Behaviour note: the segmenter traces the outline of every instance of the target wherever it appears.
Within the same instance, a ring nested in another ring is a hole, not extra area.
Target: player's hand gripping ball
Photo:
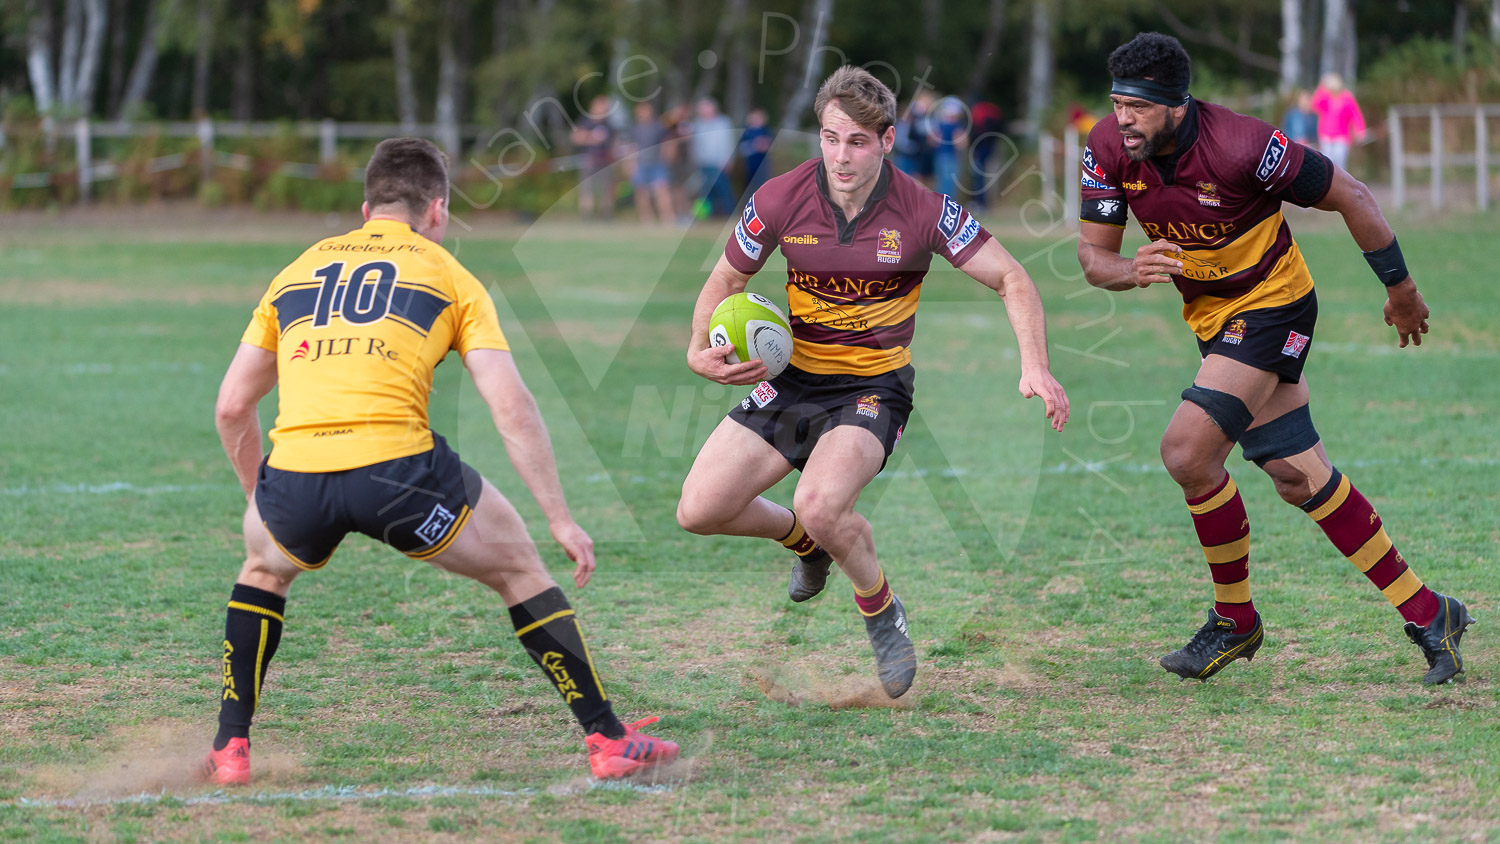
[[[741,292],[728,297],[715,308],[710,320],[709,339],[712,346],[733,346],[734,351],[726,359],[732,364],[759,358],[767,368],[768,378],[774,378],[784,370],[790,361],[793,347],[793,339],[788,321],[781,310],[771,301],[757,294]]]

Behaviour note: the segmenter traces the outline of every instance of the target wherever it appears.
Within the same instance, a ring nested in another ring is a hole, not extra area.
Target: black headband
[[[1112,94],[1139,98],[1155,103],[1172,107],[1185,106],[1189,100],[1189,94],[1186,86],[1180,87],[1168,86],[1154,80],[1142,78],[1127,78],[1117,77],[1113,79]]]

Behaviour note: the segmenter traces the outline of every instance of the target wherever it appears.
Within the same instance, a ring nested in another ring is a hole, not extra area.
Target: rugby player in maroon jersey
[[[1171,282],[1184,299],[1183,317],[1197,336],[1203,363],[1162,437],[1161,456],[1168,471],[1182,488],[1214,582],[1215,604],[1206,623],[1183,648],[1161,658],[1162,667],[1185,678],[1207,679],[1237,658],[1250,660],[1263,643],[1263,623],[1251,599],[1248,576],[1249,520],[1225,461],[1235,445],[1271,477],[1282,500],[1305,509],[1337,548],[1375,585],[1406,620],[1405,631],[1427,659],[1426,684],[1445,683],[1465,670],[1457,645],[1471,619],[1463,603],[1427,588],[1395,547],[1376,512],[1345,475],[1332,466],[1309,413],[1309,386],[1301,371],[1313,345],[1317,308],[1313,280],[1281,212],[1283,202],[1339,213],[1387,292],[1384,321],[1397,329],[1400,348],[1421,344],[1429,311],[1403,261],[1396,237],[1366,187],[1318,152],[1291,141],[1276,127],[1189,96],[1190,59],[1175,37],[1145,32],[1110,54],[1114,112],[1093,127],[1083,157],[1080,262],[1090,284],[1113,291]],[[1127,208],[1152,241],[1128,257],[1120,255]]]
[[[696,302],[687,354],[688,367],[704,378],[726,385],[758,385],[707,439],[685,482],[677,517],[682,527],[696,534],[750,536],[777,540],[797,554],[788,590],[792,601],[806,601],[821,591],[834,561],[850,579],[871,640],[882,686],[893,699],[906,692],[916,673],[916,659],[903,607],[881,571],[869,522],[854,510],[855,500],[891,455],[911,410],[914,377],[910,351],[921,284],[935,253],[1002,296],[1020,348],[1022,396],[1041,396],[1051,426],[1060,431],[1069,414],[1066,393],[1049,372],[1043,309],[1036,288],[1020,264],[952,198],[931,192],[884,160],[894,144],[895,97],[865,70],[845,66],[825,80],[815,100],[822,155],[766,183],[751,199]],[[770,381],[760,360],[728,364],[731,347],[711,347],[708,334],[711,311],[727,296],[741,291],[777,247],[788,262],[787,292],[795,344],[790,367]],[[801,471],[791,510],[760,496],[794,469]]]

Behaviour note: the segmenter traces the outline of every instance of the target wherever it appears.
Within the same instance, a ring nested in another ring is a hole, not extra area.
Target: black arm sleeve
[[[1279,199],[1303,207],[1312,207],[1322,201],[1331,189],[1335,168],[1331,161],[1319,152],[1306,147],[1300,170],[1290,185],[1279,193]]]

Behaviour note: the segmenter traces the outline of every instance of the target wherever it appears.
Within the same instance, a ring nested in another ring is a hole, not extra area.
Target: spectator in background
[[[661,119],[665,132],[662,155],[668,174],[671,204],[680,221],[685,223],[691,220],[692,201],[689,197],[686,188],[695,175],[692,162],[688,153],[688,139],[691,133],[691,113],[686,105],[676,104],[666,110]]]
[[[768,113],[762,108],[753,108],[746,118],[746,126],[739,142],[739,153],[745,163],[746,187],[743,196],[747,198],[753,195],[772,174],[771,169],[766,160],[773,138],[773,134],[768,125]]]
[[[657,119],[654,106],[649,102],[639,102],[634,109],[635,122],[630,132],[635,152],[635,170],[633,180],[634,195],[639,218],[642,223],[671,223],[675,218],[670,190],[668,164],[664,159],[664,144],[667,139],[667,128]]]
[[[1339,168],[1347,170],[1347,160],[1352,143],[1362,142],[1367,134],[1366,124],[1359,106],[1352,92],[1346,88],[1340,75],[1331,73],[1323,76],[1318,87],[1312,95],[1310,105],[1317,118],[1318,147]]]
[[[690,142],[691,158],[700,179],[701,198],[709,214],[716,216],[728,216],[735,213],[734,196],[725,171],[733,156],[737,139],[731,122],[728,117],[720,113],[717,103],[711,98],[702,98],[696,105],[696,117],[692,123]]]
[[[916,178],[926,186],[931,187],[933,171],[933,150],[930,131],[930,120],[934,98],[930,91],[922,90],[917,94],[897,121],[894,149],[896,166],[904,172]]]
[[[1317,114],[1312,110],[1312,95],[1304,89],[1296,89],[1294,97],[1283,118],[1281,128],[1291,141],[1316,148],[1319,122]]]
[[[571,134],[571,139],[578,153],[583,156],[579,190],[579,210],[582,217],[591,218],[597,214],[603,217],[611,216],[614,208],[615,185],[614,174],[610,167],[614,160],[613,152],[615,133],[609,122],[609,116],[614,104],[608,96],[599,95],[593,98],[588,112],[580,118]]]
[[[988,193],[994,186],[998,174],[991,171],[990,163],[1004,128],[1003,112],[999,106],[990,101],[979,101],[974,104],[971,110],[973,140],[970,145],[971,164],[976,185],[973,193],[975,202],[981,209],[989,209]]]
[[[963,103],[955,97],[945,97],[937,106],[931,137],[933,152],[932,157],[935,185],[934,189],[937,193],[955,197],[959,184],[959,153],[967,148],[969,137],[968,117]]]

